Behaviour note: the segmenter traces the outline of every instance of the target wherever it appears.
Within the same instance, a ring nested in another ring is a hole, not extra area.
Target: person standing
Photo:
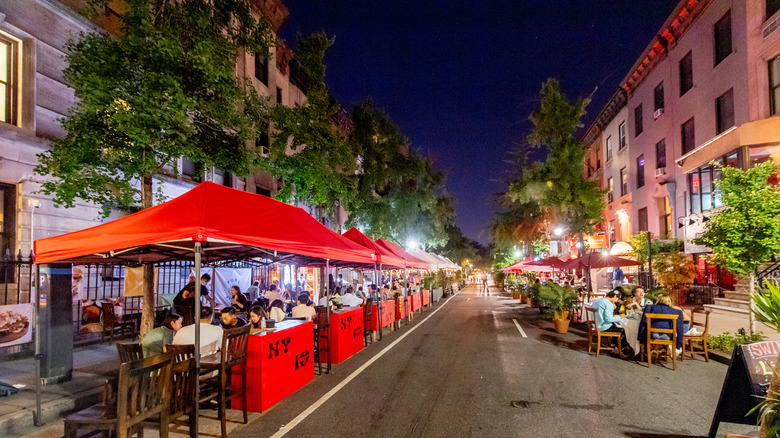
[[[616,267],[613,271],[612,284],[613,289],[616,288],[623,286],[624,274],[620,267]]]
[[[483,276],[483,280],[484,290],[486,293],[489,291],[488,286],[488,278],[487,273],[483,273],[482,278]]]

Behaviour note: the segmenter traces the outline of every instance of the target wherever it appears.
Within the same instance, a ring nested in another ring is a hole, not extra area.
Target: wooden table
[[[313,321],[286,320],[278,323],[273,331],[263,331],[249,336],[247,359],[247,410],[254,412],[263,412],[312,380],[314,376],[314,334]],[[231,409],[242,409],[242,400],[238,397],[231,400]],[[241,379],[234,377],[231,384],[240,389]]]
[[[363,312],[363,307],[349,307],[331,312],[329,333],[328,337],[320,336],[320,346],[328,345],[330,339],[330,352],[332,364],[338,364],[363,349],[364,345],[363,321],[364,317]],[[327,360],[326,354],[322,353],[319,360],[324,364]]]

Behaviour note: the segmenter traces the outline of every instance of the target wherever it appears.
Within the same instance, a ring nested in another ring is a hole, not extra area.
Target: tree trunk
[[[753,294],[755,293],[755,285],[756,277],[755,270],[753,270],[750,275],[749,298],[749,305],[750,309],[749,316],[749,329],[751,335],[755,333],[756,326],[753,312],[754,310]]]
[[[140,337],[144,337],[153,328],[155,316],[154,310],[155,306],[154,285],[154,268],[152,264],[143,264],[143,295],[141,321],[139,333]],[[143,210],[152,207],[153,191],[151,175],[144,175],[141,180],[141,206]]]

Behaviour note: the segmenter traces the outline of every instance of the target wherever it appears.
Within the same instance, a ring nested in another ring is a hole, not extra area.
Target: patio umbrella
[[[640,265],[640,263],[633,260],[618,257],[603,253],[591,252],[580,258],[572,259],[564,263],[563,269],[596,269],[610,267],[619,267]]]
[[[551,267],[557,269],[564,269],[566,262],[561,259],[557,257],[550,257],[531,262],[527,263],[526,262],[526,266],[530,265],[537,266]]]

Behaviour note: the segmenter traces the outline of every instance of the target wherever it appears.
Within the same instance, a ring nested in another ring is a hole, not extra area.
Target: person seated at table
[[[266,292],[264,297],[267,299],[269,303],[272,303],[276,300],[284,301],[281,295],[278,290],[278,286],[276,284],[272,284],[269,288],[270,289]]]
[[[260,306],[253,306],[250,310],[249,315],[250,323],[253,329],[258,329],[262,328],[262,321],[270,318],[264,308]]]
[[[233,328],[242,327],[247,324],[245,320],[236,316],[236,312],[235,308],[231,307],[227,307],[221,310],[222,328],[225,329],[229,329]]]
[[[363,289],[363,286],[359,286],[356,292],[355,291],[355,295],[363,301],[364,304],[366,302],[368,298],[365,293]]]
[[[393,298],[392,294],[390,292],[390,288],[388,284],[386,284],[383,286],[382,293],[382,298],[385,300],[392,300]]]
[[[213,312],[212,308],[203,306],[200,310],[200,355],[210,355],[215,353],[220,349],[223,333],[223,328],[212,324],[213,316]],[[182,328],[176,332],[173,341],[173,345],[194,345],[195,341],[195,324],[190,325]]]
[[[617,289],[609,292],[605,296],[594,301],[593,306],[596,310],[596,323],[599,330],[603,332],[622,332],[622,328],[619,324],[621,320],[620,316],[615,315],[616,305],[620,297],[620,293]]]
[[[273,319],[274,321],[279,322],[283,321],[286,315],[283,309],[284,304],[280,298],[271,302],[271,306],[269,314],[269,319]]]
[[[679,351],[682,347],[683,335],[685,333],[684,324],[684,316],[682,310],[673,306],[671,299],[668,295],[660,295],[657,300],[657,304],[648,304],[645,308],[639,326],[637,339],[642,343],[646,342],[647,336],[647,314],[655,314],[678,315],[676,328],[677,335],[676,346]],[[653,328],[666,329],[672,329],[672,321],[668,320],[655,320],[651,323]],[[670,340],[671,336],[667,334],[653,334],[653,339],[663,339]]]
[[[146,334],[140,342],[143,352],[145,358],[164,353],[164,346],[173,343],[175,333],[182,328],[183,318],[178,314],[171,312],[165,318],[161,326],[153,329]]]
[[[245,295],[241,293],[239,285],[231,286],[231,303],[233,308],[240,312],[247,310],[249,304],[247,299]]]
[[[650,300],[645,297],[645,290],[641,287],[636,287],[633,292],[633,298],[625,304],[626,310],[632,309],[638,311],[642,310],[649,304],[654,304]]]
[[[316,311],[313,307],[309,306],[309,300],[308,295],[302,294],[298,296],[298,302],[299,304],[292,309],[292,318],[306,318],[307,321],[312,321],[315,316],[316,318]]]
[[[349,307],[354,307],[359,306],[363,304],[363,300],[359,298],[353,293],[349,292],[349,288],[341,297],[342,306]]]
[[[283,301],[287,303],[292,303],[297,301],[297,293],[295,292],[290,284],[286,284],[284,292],[282,296]]]
[[[246,290],[245,295],[247,299],[251,301],[255,300],[259,297],[260,289],[259,287],[260,283],[259,281],[254,281],[250,287]]]

